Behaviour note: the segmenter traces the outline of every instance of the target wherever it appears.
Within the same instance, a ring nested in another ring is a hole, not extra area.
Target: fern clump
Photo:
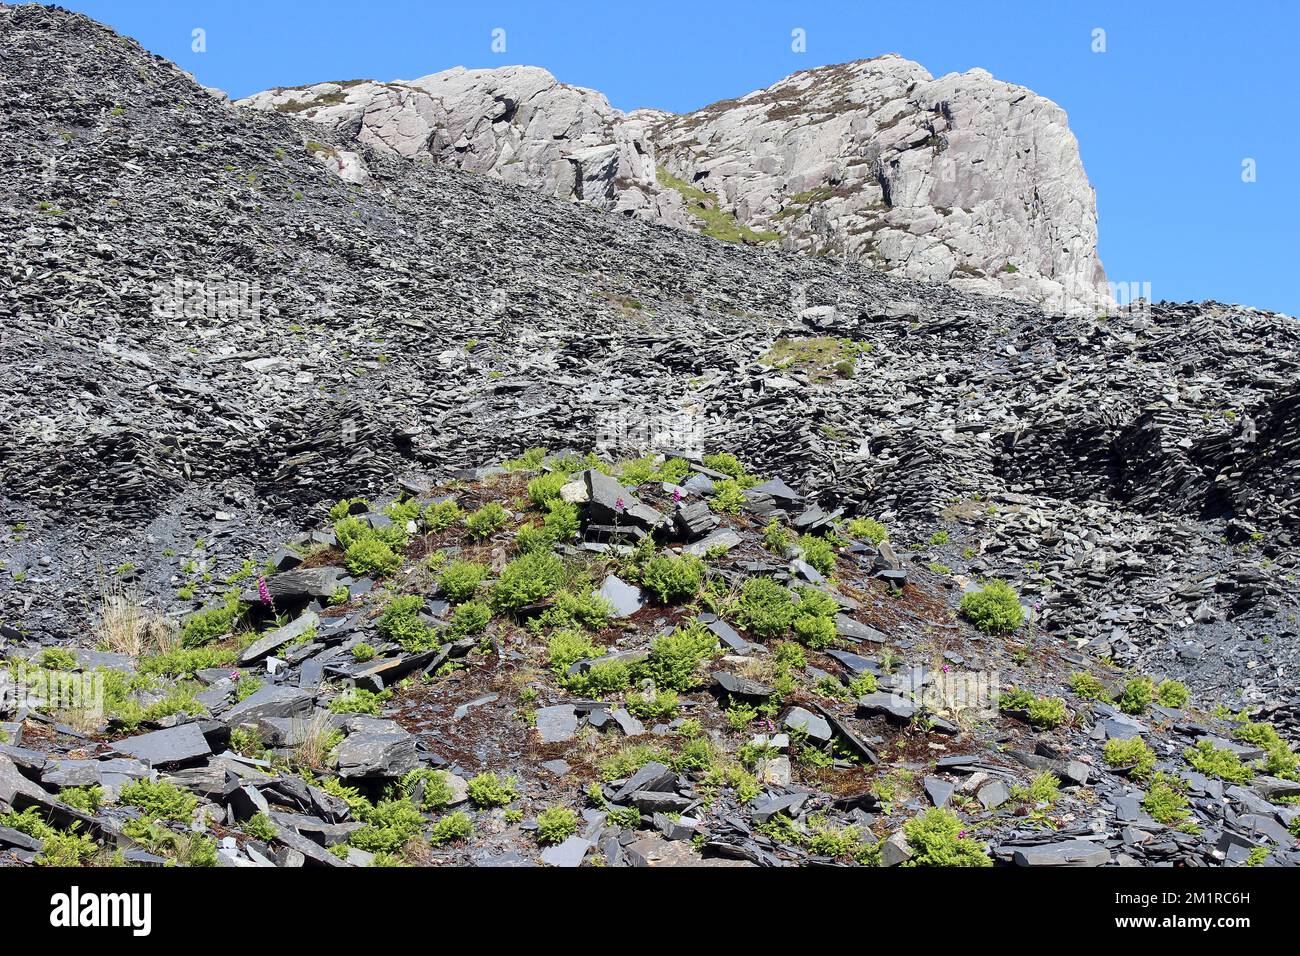
[[[913,855],[903,866],[976,867],[992,867],[992,861],[981,843],[964,835],[963,825],[955,813],[946,809],[934,808],[904,823],[903,831]]]
[[[471,598],[488,575],[488,567],[480,563],[466,560],[457,560],[449,563],[444,569],[439,580],[439,587],[448,600],[454,602],[462,602]]]
[[[496,502],[491,502],[484,505],[469,515],[464,521],[470,537],[481,540],[489,538],[505,525],[509,517],[503,506]]]
[[[993,580],[981,590],[964,594],[960,607],[962,612],[979,630],[992,634],[1007,633],[1017,629],[1024,623],[1024,611],[1016,593],[1005,581]]]
[[[705,626],[695,623],[691,623],[655,640],[651,645],[649,656],[642,666],[642,672],[653,680],[657,688],[681,691],[690,690],[700,683],[698,672],[701,664],[712,657],[717,649],[717,637]]]
[[[675,603],[695,597],[703,585],[703,565],[699,558],[689,554],[678,556],[656,556],[646,563],[641,570],[641,583],[664,604]]]
[[[1109,767],[1116,768],[1128,768],[1129,775],[1137,780],[1149,779],[1155,767],[1156,754],[1140,737],[1136,736],[1126,740],[1115,738],[1108,740],[1103,750],[1103,757]]]
[[[573,810],[565,807],[554,806],[548,808],[540,813],[537,818],[537,836],[540,843],[547,844],[556,844],[561,843],[576,832],[578,827],[578,819]]]
[[[536,603],[555,593],[564,582],[564,568],[559,558],[552,554],[541,552],[530,552],[521,555],[510,562],[502,572],[492,592],[492,604],[498,610],[510,613]]]

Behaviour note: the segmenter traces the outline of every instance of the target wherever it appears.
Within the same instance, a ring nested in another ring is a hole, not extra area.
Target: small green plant
[[[277,837],[279,832],[264,812],[259,812],[243,823],[243,830],[250,836],[265,843],[269,843]]]
[[[495,773],[481,773],[468,782],[468,798],[477,806],[483,808],[504,807],[519,797],[514,778],[501,779]]]
[[[552,806],[541,812],[537,818],[537,834],[539,842],[546,844],[559,844],[576,832],[578,827],[578,819],[574,811],[566,807]]]
[[[405,798],[383,799],[377,804],[365,810],[363,818],[365,825],[351,834],[347,841],[353,846],[371,853],[397,853],[410,840],[419,834],[424,825],[424,819],[416,808]]]
[[[1149,677],[1140,677],[1128,681],[1118,703],[1119,708],[1126,714],[1135,715],[1141,714],[1152,701],[1155,695],[1155,685]]]
[[[351,653],[354,659],[358,662],[367,662],[373,660],[376,656],[376,651],[374,647],[365,643],[360,643],[352,646]]]
[[[1016,592],[1003,581],[995,580],[989,582],[982,590],[968,593],[963,596],[960,607],[962,612],[979,630],[992,634],[1008,633],[1019,628],[1024,623],[1024,612]]]
[[[642,666],[643,673],[652,679],[658,688],[686,691],[698,686],[700,665],[717,651],[717,637],[705,626],[693,622],[653,641],[651,645],[649,656]]]
[[[723,514],[738,514],[746,500],[743,488],[737,481],[730,479],[725,479],[716,483],[711,503],[713,510]]]
[[[427,530],[435,533],[443,531],[452,526],[461,519],[462,512],[455,499],[449,498],[442,501],[434,503],[425,508],[421,516]]]
[[[345,551],[345,564],[350,574],[360,577],[365,576],[381,577],[393,573],[401,566],[401,557],[386,543],[377,537],[365,536],[354,541]]]
[[[1070,686],[1075,695],[1086,700],[1099,700],[1103,698],[1105,691],[1105,687],[1102,681],[1093,675],[1086,672],[1075,672],[1069,679]]]
[[[1014,688],[999,698],[999,709],[1012,712],[1023,713],[1032,726],[1050,729],[1059,726],[1068,719],[1069,714],[1064,702],[1059,698],[1047,696],[1039,697],[1022,689]]]
[[[1185,749],[1184,757],[1193,768],[1206,775],[1233,783],[1246,784],[1253,778],[1253,772],[1251,768],[1241,763],[1239,756],[1228,749],[1216,747],[1210,739],[1201,739],[1196,745]]]
[[[222,605],[198,611],[186,618],[181,628],[181,642],[186,649],[204,646],[231,632],[246,609],[246,605],[240,602],[238,590],[234,589],[227,594]]]
[[[1046,770],[1034,775],[1027,786],[1016,785],[1011,788],[1013,798],[1018,799],[1037,807],[1041,806],[1049,808],[1059,799],[1060,780],[1054,773]]]
[[[960,819],[955,813],[947,809],[933,808],[905,823],[902,828],[913,855],[903,866],[982,867],[992,866],[992,861],[985,849],[978,841],[964,835],[964,829]]]
[[[1163,773],[1157,775],[1152,782],[1142,803],[1143,808],[1155,821],[1168,826],[1178,826],[1189,819],[1188,801],[1184,795],[1182,782]]]
[[[410,653],[436,646],[436,637],[429,625],[420,620],[419,616],[424,607],[424,599],[417,595],[399,595],[391,598],[385,603],[382,611],[376,622],[377,629],[382,636],[397,643]]]
[[[736,622],[754,637],[761,640],[769,640],[787,635],[796,615],[796,607],[790,592],[772,579],[764,577],[752,577],[745,581],[738,599],[733,608]]]
[[[936,547],[946,545],[950,542],[950,534],[945,530],[940,530],[933,533],[929,540],[929,545]]]
[[[511,613],[538,602],[555,593],[564,582],[564,568],[558,557],[550,553],[530,552],[517,557],[506,565],[492,591],[492,605],[500,611]]]
[[[449,635],[456,637],[478,634],[485,630],[492,617],[492,609],[488,604],[476,601],[469,601],[458,606],[451,616],[447,628]]]
[[[452,602],[462,602],[472,598],[488,574],[488,567],[475,561],[457,560],[448,564],[441,574],[439,585],[444,595]]]
[[[430,834],[430,843],[435,846],[443,846],[450,843],[468,839],[472,832],[472,823],[468,814],[462,811],[458,811],[442,817],[435,823]]]
[[[1116,768],[1128,768],[1129,775],[1136,780],[1145,780],[1150,778],[1155,767],[1156,754],[1140,737],[1135,736],[1126,740],[1115,738],[1108,740],[1103,750],[1103,757],[1109,767]]]
[[[1156,689],[1156,698],[1161,705],[1173,709],[1180,709],[1186,706],[1190,699],[1190,692],[1186,685],[1176,680],[1168,679],[1161,682]]]
[[[69,806],[88,814],[96,814],[103,803],[104,791],[99,785],[92,785],[87,787],[72,787],[63,789],[59,795],[59,800]]]
[[[489,538],[505,525],[509,516],[503,507],[498,502],[491,502],[484,505],[469,515],[465,520],[466,526],[470,537],[481,540]]]
[[[625,705],[628,711],[639,718],[647,720],[671,718],[677,709],[679,700],[677,692],[665,690],[650,694],[644,694],[635,693],[627,695]]]
[[[119,794],[119,804],[139,808],[145,817],[154,820],[167,820],[187,823],[199,803],[197,798],[177,788],[169,783],[140,780],[123,786]]]
[[[664,604],[674,603],[687,600],[698,594],[703,583],[703,566],[699,558],[687,554],[680,556],[656,556],[645,564],[641,572],[641,583]]]
[[[440,810],[450,804],[455,795],[444,771],[428,768],[418,768],[407,773],[400,782],[400,791],[409,799],[414,799],[416,793],[420,794],[419,806],[422,811],[429,812]]]
[[[775,554],[783,555],[793,542],[793,534],[777,519],[771,519],[764,529],[764,545]]]
[[[878,546],[888,537],[888,532],[885,526],[875,519],[862,517],[852,519],[845,524],[843,533],[850,538],[869,541]]]
[[[828,539],[804,533],[798,540],[798,544],[803,554],[803,559],[821,574],[828,577],[834,572],[836,559],[834,548]]]
[[[336,696],[329,704],[329,712],[336,714],[359,714],[377,717],[381,714],[381,704],[392,696],[392,691],[386,689],[378,693],[362,688],[351,688]]]

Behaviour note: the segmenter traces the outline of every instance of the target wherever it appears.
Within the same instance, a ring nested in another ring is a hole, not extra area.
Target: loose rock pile
[[[503,183],[358,147],[371,179],[345,183],[319,161],[336,147],[296,114],[240,110],[99,24],[53,8],[0,7],[2,150],[14,159],[0,178],[0,620],[5,641],[87,649],[103,596],[129,598],[175,622],[249,577],[273,549],[344,496],[382,494],[400,480],[416,491],[534,446],[637,451],[727,449],[756,470],[783,480],[758,507],[815,501],[823,516],[880,518],[893,534],[887,572],[920,565],[960,587],[983,576],[1009,579],[1033,611],[1037,634],[1138,671],[1172,675],[1234,708],[1264,705],[1289,727],[1297,650],[1296,528],[1300,505],[1296,369],[1300,332],[1293,318],[1225,304],[1161,304],[1109,317],[1063,316],[879,274],[858,265],[720,242],[549,199]],[[711,533],[708,513],[668,511],[682,533]],[[627,544],[636,534],[606,520],[594,543]],[[807,528],[823,532],[834,519],[810,514]]]
[[[385,500],[346,499],[331,509],[330,523],[287,540],[248,583],[172,631],[140,608],[103,619],[98,636],[118,651],[52,649],[12,635],[5,645],[0,719],[0,863],[265,867],[419,865],[532,866],[915,866],[1292,865],[1300,863],[1300,760],[1272,726],[1212,708],[1176,681],[1129,676],[1038,631],[1015,599],[957,587],[949,576],[899,557],[874,525],[833,518],[777,480],[760,482],[727,456],[609,462],[537,450],[505,468],[473,469],[448,484],[406,489]],[[67,682],[102,688],[103,714],[67,697]],[[374,549],[399,556],[378,569]],[[1009,618],[991,627],[992,605]]]

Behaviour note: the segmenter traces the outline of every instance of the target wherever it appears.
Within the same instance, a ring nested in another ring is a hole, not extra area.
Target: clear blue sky
[[[1220,0],[1088,0],[980,0],[797,3],[729,0],[652,4],[483,0],[372,0],[293,2],[233,0],[61,0],[65,6],[90,14],[236,97],[270,87],[346,78],[412,78],[458,65],[484,67],[521,63],[545,67],[564,82],[599,89],[620,109],[652,106],[680,112],[763,87],[796,70],[894,51],[919,62],[935,76],[978,66],[1059,102],[1067,111],[1099,200],[1101,256],[1112,282],[1150,282],[1154,299],[1215,299],[1300,314],[1300,125],[1292,115],[1300,98],[1296,46],[1300,33],[1300,1],[1282,0],[1224,3]],[[806,30],[807,52],[791,51],[791,30]],[[206,53],[191,51],[191,30],[206,30]],[[506,53],[491,50],[493,28],[505,29]],[[1242,182],[1242,162],[1255,160],[1256,182]],[[1092,52],[1096,28],[1105,29],[1106,53]]]

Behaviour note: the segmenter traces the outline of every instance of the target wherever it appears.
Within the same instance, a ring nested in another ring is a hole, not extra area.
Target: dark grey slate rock
[[[133,737],[117,742],[113,745],[117,751],[154,767],[173,767],[210,756],[212,752],[206,739],[196,723],[187,723],[175,727]]]
[[[535,710],[536,728],[541,738],[542,743],[554,743],[572,740],[578,730],[578,720],[575,708],[571,705],[552,705]]]
[[[631,616],[644,607],[646,602],[639,587],[625,582],[613,574],[605,578],[600,588],[594,593],[610,602],[614,606],[613,618],[623,618]]]
[[[1110,852],[1104,845],[1082,840],[1071,840],[1062,842],[1044,844],[1039,846],[1015,848],[1012,855],[1013,862],[1018,866],[1041,867],[1091,867],[1100,866],[1110,862],[1111,858]]]
[[[260,638],[241,653],[239,660],[240,666],[248,666],[261,660],[267,656],[319,626],[319,618],[313,611],[306,611],[293,621]]]

